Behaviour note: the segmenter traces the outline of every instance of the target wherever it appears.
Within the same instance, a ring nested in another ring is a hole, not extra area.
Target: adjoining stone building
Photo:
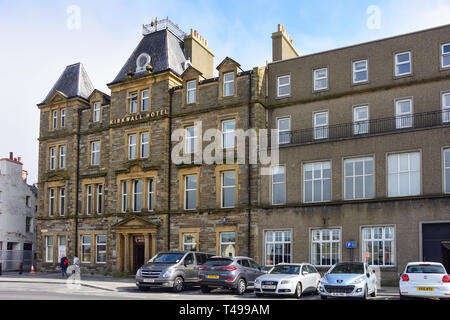
[[[84,270],[95,272],[132,272],[157,251],[190,249],[222,255],[248,255],[267,267],[279,262],[310,261],[324,270],[338,260],[365,260],[380,267],[384,280],[394,279],[408,261],[424,259],[448,261],[450,169],[449,111],[450,107],[450,40],[447,26],[306,56],[299,56],[283,27],[273,34],[273,61],[265,67],[243,71],[240,64],[227,56],[217,67],[218,76],[214,77],[214,55],[203,38],[195,30],[186,35],[167,19],[144,27],[144,36],[109,87],[110,95],[94,89],[81,63],[69,66],[41,104],[39,183],[38,261],[40,270],[55,270],[59,255],[79,256]],[[280,163],[269,176],[261,174],[261,165],[249,164],[249,142],[245,141],[245,165],[236,161],[243,151],[237,149],[237,130],[276,128],[280,146]],[[204,134],[214,128],[220,132],[214,154],[228,153],[234,161],[207,164],[201,157],[210,144]],[[346,249],[347,242],[356,248]]]

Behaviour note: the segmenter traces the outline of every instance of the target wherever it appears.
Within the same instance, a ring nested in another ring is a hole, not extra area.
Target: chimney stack
[[[208,48],[208,41],[201,36],[196,30],[191,29],[190,34],[185,36],[184,41],[185,54],[195,68],[201,72],[205,78],[212,78],[214,70],[214,55],[212,51]]]
[[[22,178],[25,183],[27,183],[27,177],[28,173],[26,169],[24,168],[22,168]]]
[[[284,27],[280,24],[278,24],[278,28],[277,32],[272,33],[272,57],[273,61],[277,61],[292,58],[299,56],[299,55],[293,44],[291,37],[287,33]]]
[[[10,154],[9,159],[12,160],[13,160],[13,152],[8,153]]]

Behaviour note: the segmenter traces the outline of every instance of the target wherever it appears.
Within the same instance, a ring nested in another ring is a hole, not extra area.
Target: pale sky
[[[156,17],[160,19],[168,17],[187,33],[191,28],[196,29],[208,41],[208,45],[215,55],[215,67],[227,56],[239,62],[244,70],[264,65],[271,60],[271,33],[275,31],[278,23],[283,24],[300,55],[308,54],[429,28],[450,23],[450,0],[352,0],[236,1],[197,1],[193,0],[179,1],[121,1],[117,0],[103,1],[14,1],[0,0],[0,158],[8,157],[11,150],[16,158],[20,156],[29,173],[28,183],[37,183],[39,122],[39,111],[36,105],[42,101],[67,65],[82,62],[95,88],[109,93],[106,84],[112,81],[141,39],[142,24],[148,23]],[[69,28],[73,12],[68,9],[75,5],[80,11],[79,28]]]

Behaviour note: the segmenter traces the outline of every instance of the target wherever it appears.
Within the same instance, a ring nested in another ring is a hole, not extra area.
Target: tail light
[[[227,282],[233,282],[235,280],[233,279],[226,279]]]
[[[409,276],[407,274],[403,274],[401,277],[402,281],[409,281]]]
[[[442,278],[442,282],[446,283],[450,283],[450,277],[448,275],[444,275],[443,280]]]
[[[237,268],[233,266],[224,266],[226,267],[221,267],[222,270],[233,271],[237,270]]]
[[[198,269],[202,270],[206,269],[206,267],[202,265],[198,267],[200,268]]]

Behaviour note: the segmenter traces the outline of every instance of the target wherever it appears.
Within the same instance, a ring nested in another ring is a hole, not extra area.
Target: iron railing
[[[342,139],[369,136],[380,134],[402,132],[426,128],[450,125],[450,109],[436,111],[419,113],[394,117],[340,124],[292,131],[282,132],[279,133],[279,142],[280,146],[291,145],[297,145],[313,143],[325,141],[332,141]]]
[[[156,18],[153,20],[148,24],[144,24],[143,26],[142,33],[144,36],[151,33],[166,29],[170,30],[173,34],[181,40],[183,40],[186,35],[186,34],[179,26],[175,24],[167,17],[166,19],[159,20]]]

